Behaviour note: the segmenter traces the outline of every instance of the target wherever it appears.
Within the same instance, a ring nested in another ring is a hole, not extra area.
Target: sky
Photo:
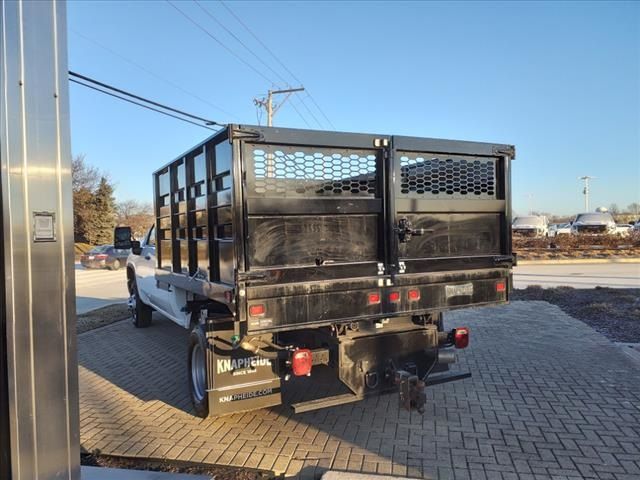
[[[403,135],[514,144],[518,155],[513,165],[513,203],[516,214],[533,210],[565,215],[584,210],[580,175],[596,176],[591,185],[591,207],[640,203],[640,3],[594,2],[236,2],[200,2],[206,13],[194,1],[153,2],[68,1],[69,69],[179,109],[221,122],[256,124],[258,120],[253,98],[261,98],[269,88],[302,82],[307,91],[285,103],[275,117],[275,126]],[[206,138],[211,132],[119,101],[71,83],[72,154],[86,154],[86,161],[109,173],[116,186],[116,199],[152,202],[152,172]],[[286,69],[230,14],[225,5],[281,60]],[[217,23],[216,18],[250,49],[251,53]],[[175,7],[186,13],[218,42],[184,17]]]

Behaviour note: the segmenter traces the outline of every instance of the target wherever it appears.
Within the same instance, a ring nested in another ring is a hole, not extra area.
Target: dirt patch
[[[593,289],[576,289],[569,287],[543,288],[539,286],[530,286],[525,289],[518,289],[513,291],[512,300],[533,300],[546,301],[560,307],[563,311],[587,324],[610,339],[617,342],[634,343],[640,342],[640,289],[624,289],[601,287]]]
[[[159,460],[150,460],[121,457],[112,457],[107,455],[83,453],[81,456],[81,464],[85,466],[104,467],[134,470],[140,470],[162,472],[207,475],[218,480],[269,480],[278,478],[273,472],[261,470],[223,466],[208,465],[186,462]]]
[[[123,320],[129,317],[131,317],[126,304],[113,304],[77,316],[77,333],[79,334]]]

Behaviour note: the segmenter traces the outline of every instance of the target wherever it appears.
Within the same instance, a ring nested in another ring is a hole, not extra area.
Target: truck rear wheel
[[[207,363],[206,359],[207,345],[207,341],[205,333],[202,327],[198,325],[192,329],[189,339],[188,360],[189,376],[189,388],[194,409],[197,416],[204,418],[208,416],[209,410],[207,386]]]
[[[150,326],[152,319],[152,315],[153,309],[148,305],[147,305],[140,300],[138,292],[137,286],[134,282],[128,304],[132,315],[132,322],[136,328],[146,328]]]

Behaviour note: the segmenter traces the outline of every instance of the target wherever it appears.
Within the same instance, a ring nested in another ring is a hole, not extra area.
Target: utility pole
[[[529,213],[529,215],[533,215],[533,193],[528,193],[527,195],[528,199]]]
[[[304,87],[297,88],[293,88],[280,90],[269,90],[266,97],[261,99],[254,99],[254,104],[257,106],[265,109],[267,113],[267,125],[272,127],[273,121],[273,117],[281,107],[285,103],[292,93],[304,91]],[[279,104],[275,105],[273,103],[273,96],[279,94],[286,94],[286,96]]]
[[[589,212],[589,192],[590,194],[589,185],[589,180],[597,178],[598,177],[588,176],[582,176],[577,178],[584,181],[584,186],[583,193],[585,197],[585,212]]]

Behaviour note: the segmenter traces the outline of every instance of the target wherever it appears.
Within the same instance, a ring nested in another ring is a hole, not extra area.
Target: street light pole
[[[590,194],[589,185],[589,180],[597,178],[598,177],[588,176],[582,176],[577,178],[584,181],[584,186],[583,193],[585,197],[585,212],[589,212],[589,192]]]

